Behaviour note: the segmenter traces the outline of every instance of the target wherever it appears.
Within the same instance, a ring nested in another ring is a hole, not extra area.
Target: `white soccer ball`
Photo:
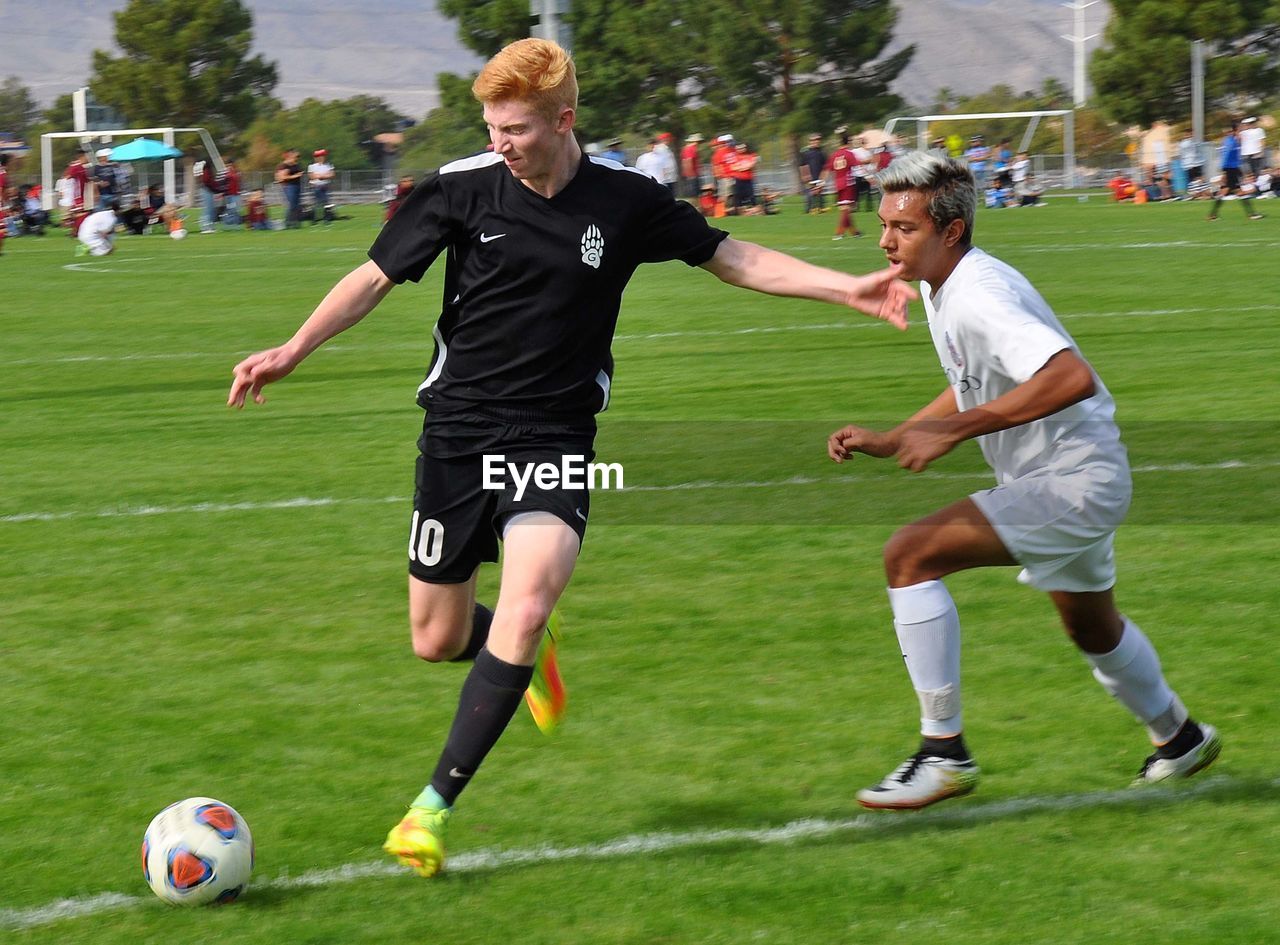
[[[179,240],[184,239],[187,235],[187,231],[181,227],[170,231],[170,237],[175,240]]]
[[[234,901],[247,886],[254,863],[254,848],[249,826],[230,805],[208,797],[194,797],[172,804],[157,814],[146,830],[141,849],[142,866],[145,879],[158,897],[171,904],[189,906]]]

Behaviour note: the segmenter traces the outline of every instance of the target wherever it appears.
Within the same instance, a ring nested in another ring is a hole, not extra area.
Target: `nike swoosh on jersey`
[[[482,243],[488,243],[501,238],[507,235],[505,233],[493,235],[492,236],[482,233],[479,238]]]

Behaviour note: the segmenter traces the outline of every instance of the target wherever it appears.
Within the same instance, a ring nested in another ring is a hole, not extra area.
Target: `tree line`
[[[880,122],[889,115],[912,112],[889,88],[915,55],[911,45],[889,54],[898,13],[890,0],[576,0],[566,19],[573,29],[582,100],[577,126],[584,140],[604,140],[626,134],[637,143],[650,133],[731,130],[750,139],[786,137],[793,143],[810,130]],[[440,105],[414,124],[378,97],[362,96],[333,101],[310,99],[288,109],[273,94],[279,78],[277,66],[252,52],[252,16],[242,0],[132,0],[114,16],[116,50],[95,50],[88,82],[98,103],[116,107],[134,126],[203,126],[249,170],[273,167],[284,145],[328,148],[332,162],[348,170],[380,166],[374,134],[410,124],[399,163],[407,167],[431,167],[476,149],[486,132],[470,93],[471,76],[438,75]],[[1178,118],[1190,112],[1189,39],[1203,38],[1210,58],[1206,89],[1212,108],[1237,110],[1274,96],[1280,71],[1280,0],[1114,0],[1105,43],[1089,64],[1097,99],[1077,123],[1081,153],[1115,144],[1117,125]],[[530,31],[529,0],[438,0],[439,11],[457,22],[461,42],[485,58]],[[71,95],[64,95],[42,112],[25,86],[14,76],[0,84],[0,129],[30,138],[72,127]],[[999,84],[981,95],[962,98],[940,89],[932,111],[1070,107],[1064,87],[1052,80],[1038,90],[1019,93]],[[68,142],[54,158],[65,159],[73,146]],[[993,124],[988,138],[1004,136]]]

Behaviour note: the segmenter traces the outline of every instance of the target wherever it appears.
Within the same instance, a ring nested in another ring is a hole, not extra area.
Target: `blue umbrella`
[[[130,162],[178,158],[183,156],[183,152],[162,142],[144,137],[140,137],[128,143],[115,148],[111,152],[110,157],[111,161]]]

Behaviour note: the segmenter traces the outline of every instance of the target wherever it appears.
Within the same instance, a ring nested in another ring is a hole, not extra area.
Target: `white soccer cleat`
[[[904,810],[919,809],[948,798],[967,794],[974,790],[979,780],[979,769],[971,759],[960,760],[945,758],[921,750],[909,758],[877,785],[858,791],[856,798],[862,806],[873,809]]]
[[[1201,739],[1177,757],[1168,758],[1161,757],[1159,752],[1151,754],[1145,761],[1134,783],[1136,785],[1157,783],[1168,780],[1189,777],[1211,764],[1219,755],[1221,748],[1221,742],[1215,727],[1201,723],[1196,725],[1201,733]]]

